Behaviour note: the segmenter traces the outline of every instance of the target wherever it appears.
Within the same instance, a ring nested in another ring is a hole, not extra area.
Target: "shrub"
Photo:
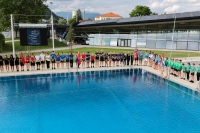
[[[4,35],[0,33],[0,52],[4,51],[3,50],[4,45],[5,47],[5,39]]]

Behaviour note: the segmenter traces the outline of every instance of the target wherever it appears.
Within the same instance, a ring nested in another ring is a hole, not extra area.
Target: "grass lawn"
[[[5,41],[12,41],[12,38],[5,38]],[[14,40],[20,40],[20,38],[14,38]]]
[[[45,49],[52,48],[52,40],[50,39],[48,39],[48,46],[30,46],[30,50],[34,50]],[[12,52],[12,42],[6,42],[5,47],[3,49],[4,52]],[[26,47],[24,46],[20,46],[20,41],[16,41],[15,44],[15,50],[18,51],[24,51]],[[59,41],[55,39],[54,44],[55,48],[58,47],[64,47],[67,45],[62,42],[59,42]]]
[[[89,51],[91,55],[92,53],[93,55],[96,51],[96,50],[100,51],[103,50],[104,52],[108,52],[109,54],[110,50],[112,52],[117,52],[117,53],[121,52],[125,53],[129,52],[133,53],[134,49],[134,48],[127,49],[123,49],[107,48],[93,48],[83,47],[85,48],[81,48],[73,49],[73,53],[75,53],[79,51],[80,53],[84,52],[85,53]],[[173,51],[172,54],[172,56],[173,58],[188,57],[188,53],[190,57],[195,57],[200,56],[200,53],[198,52],[184,52],[180,51],[182,52]],[[163,52],[165,56],[166,57],[170,57],[170,51],[164,51],[152,50],[153,49],[147,51],[152,51],[158,54],[159,55],[163,54],[161,53]],[[61,51],[56,51],[56,53],[61,53],[61,52],[65,53],[70,51],[68,50],[59,50]],[[51,51],[48,52],[51,53]],[[144,50],[143,52],[145,52]]]

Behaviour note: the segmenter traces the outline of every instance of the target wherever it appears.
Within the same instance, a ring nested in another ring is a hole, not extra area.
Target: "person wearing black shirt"
[[[131,57],[130,58],[130,53],[128,52],[126,56],[127,56],[126,60],[127,58],[127,66],[129,66],[130,59]]]
[[[100,53],[100,67],[103,67],[104,63],[103,64],[104,60],[104,54],[103,49]]]
[[[109,56],[108,54],[109,60],[108,58],[109,62],[109,67],[111,67],[112,59],[112,53],[110,52]]]
[[[95,67],[99,67],[99,52],[97,50],[95,53]]]
[[[19,69],[19,59],[17,53],[15,56],[15,62],[16,70],[18,73]]]
[[[112,63],[113,65],[111,66],[115,67],[115,52],[113,52],[112,55]]]
[[[10,57],[10,61],[11,71],[14,71],[14,59],[12,54]]]
[[[70,62],[70,67],[73,68],[73,54],[71,52],[69,56]]]
[[[7,55],[5,55],[4,59],[4,63],[6,68],[7,73],[9,70],[9,57],[8,59]]]
[[[133,65],[134,55],[132,52],[131,57],[131,67]]]
[[[116,55],[116,66],[119,66],[120,58],[120,54],[118,52]]]
[[[123,53],[123,58],[124,56],[123,61],[124,67],[126,64],[126,58],[127,58]]]
[[[120,66],[122,66],[124,57],[123,53],[120,53]]]
[[[106,53],[105,56],[105,67],[108,67],[108,53]]]
[[[3,71],[3,60],[4,60],[2,56],[0,56],[0,69],[2,73]]]

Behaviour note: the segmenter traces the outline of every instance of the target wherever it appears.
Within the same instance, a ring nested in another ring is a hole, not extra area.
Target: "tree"
[[[92,21],[92,19],[90,18],[87,19],[90,21]]]
[[[45,17],[43,16],[25,16],[26,15],[45,15],[46,13],[47,7],[48,6],[43,3],[47,1],[45,0],[0,0],[0,17],[2,21],[2,26],[5,28],[10,27],[10,14],[24,14],[24,16],[23,15],[14,15],[14,23],[36,23],[43,18]],[[17,33],[18,29],[19,28],[15,27],[16,35],[17,37]]]
[[[74,30],[71,25],[69,28],[69,30],[67,34],[66,39],[69,43],[70,41],[70,51],[72,51],[72,46],[74,42],[76,34],[75,35]]]
[[[76,17],[77,15],[77,22],[81,21],[79,20],[84,20],[82,18],[82,14],[80,9],[78,9],[77,12]]]
[[[133,9],[131,13],[129,13],[130,17],[143,16],[151,15],[152,13],[149,7],[140,5],[138,5],[134,8],[136,9]]]
[[[4,51],[3,50],[4,45],[5,47],[5,39],[4,35],[0,33],[0,52]]]
[[[59,18],[58,23],[60,25],[66,25],[67,24],[67,20],[63,19],[64,18]]]
[[[158,13],[152,12],[151,15],[158,15]]]
[[[72,18],[68,20],[68,24],[70,25],[74,25],[72,24],[76,23],[76,18]]]

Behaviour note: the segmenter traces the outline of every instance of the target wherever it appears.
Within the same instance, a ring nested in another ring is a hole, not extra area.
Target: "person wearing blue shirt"
[[[70,63],[70,67],[73,68],[73,54],[71,52],[69,56]]]
[[[59,52],[56,56],[56,61],[58,70],[60,67],[60,62],[61,58],[59,54]]]
[[[88,52],[87,51],[86,58],[86,65],[87,63],[86,68],[89,68],[90,57],[90,53]]]
[[[143,56],[143,52],[141,50],[139,53],[138,51],[139,57],[139,65],[142,65]]]
[[[145,56],[144,65],[147,66],[148,62],[149,55],[148,51],[146,51]]]
[[[69,67],[69,53],[66,53],[66,57],[65,55],[66,61],[66,66],[68,70]]]
[[[56,55],[53,50],[51,56],[50,54],[52,63],[52,69],[55,69],[55,63]]]
[[[63,53],[63,51],[60,56],[61,62],[61,68],[63,69],[64,68],[64,64],[65,56]]]

